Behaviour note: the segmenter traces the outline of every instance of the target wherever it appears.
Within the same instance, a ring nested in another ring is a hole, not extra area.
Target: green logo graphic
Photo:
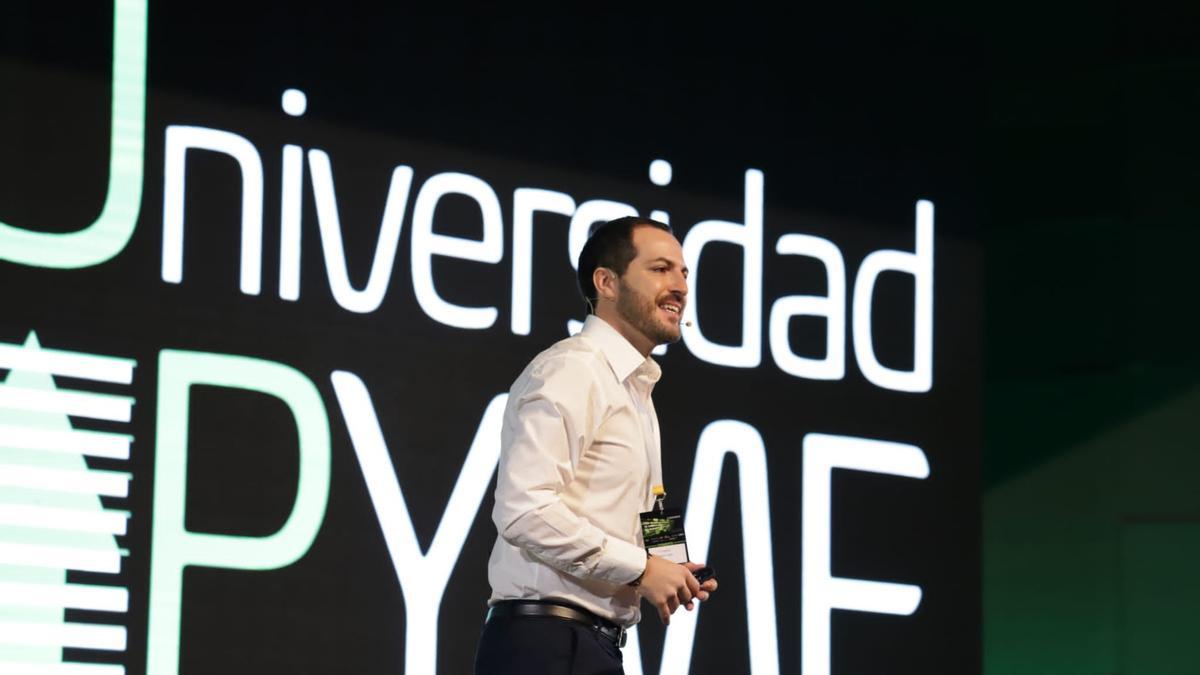
[[[643,522],[644,537],[651,537],[663,534],[669,532],[671,528],[671,519],[654,518],[648,519]]]
[[[128,608],[128,589],[103,582],[68,583],[69,570],[106,574],[119,574],[126,551],[120,548],[117,538],[125,534],[129,512],[106,509],[100,498],[127,498],[131,473],[91,468],[84,456],[104,458],[110,466],[129,457],[131,435],[77,429],[71,420],[102,420],[112,423],[129,423],[134,402],[131,397],[56,387],[53,376],[130,385],[135,364],[133,360],[41,348],[32,331],[23,345],[0,343],[0,367],[9,373],[0,385],[0,672],[68,672],[95,675],[118,675],[125,672],[123,666],[88,663],[64,663],[63,649],[69,647],[122,652],[126,649],[125,613]],[[67,608],[103,612],[105,618],[68,622],[65,617]]]
[[[83,229],[67,233],[38,232],[15,227],[0,220],[0,259],[31,266],[64,269],[82,268],[106,262],[122,251],[133,234],[139,212],[142,193],[147,25],[147,0],[114,0],[111,124],[108,189],[101,212],[95,221]]]

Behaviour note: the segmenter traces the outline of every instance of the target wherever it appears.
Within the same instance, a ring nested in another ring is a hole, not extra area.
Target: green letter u
[[[93,223],[83,229],[67,233],[38,232],[15,227],[0,220],[0,259],[32,266],[63,269],[81,268],[104,263],[122,251],[133,234],[139,212],[142,193],[147,25],[147,0],[114,0],[112,87],[112,106],[108,189],[101,213]]]

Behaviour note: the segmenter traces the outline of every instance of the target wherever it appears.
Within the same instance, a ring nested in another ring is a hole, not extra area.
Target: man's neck
[[[614,308],[604,305],[596,309],[595,315],[603,320],[623,337],[644,357],[648,357],[656,345],[643,334],[621,318]]]

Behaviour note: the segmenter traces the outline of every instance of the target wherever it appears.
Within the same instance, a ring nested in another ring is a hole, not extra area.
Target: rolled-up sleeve
[[[598,383],[594,365],[584,357],[562,354],[532,365],[530,371],[513,386],[505,412],[493,520],[501,537],[553,567],[577,578],[625,584],[640,576],[647,561],[644,550],[632,543],[610,535],[573,510],[562,499],[563,490],[574,480],[580,458],[592,443],[595,430],[603,423],[609,406]]]

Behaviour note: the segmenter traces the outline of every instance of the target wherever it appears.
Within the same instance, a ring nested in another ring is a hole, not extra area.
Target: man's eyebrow
[[[676,262],[672,261],[672,259],[665,256],[660,256],[655,258],[652,258],[648,264],[661,263],[666,263],[672,267],[676,267]],[[688,265],[679,265],[679,267],[683,269],[684,273],[689,273]]]
[[[660,256],[660,257],[653,259],[649,261],[651,263],[664,262],[671,266],[675,266],[677,264],[670,259]],[[681,266],[685,271],[688,270],[686,265]]]

